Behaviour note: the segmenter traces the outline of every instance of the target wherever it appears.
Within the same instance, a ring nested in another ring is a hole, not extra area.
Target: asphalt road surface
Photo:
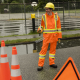
[[[76,46],[78,47],[72,47],[68,48],[58,49],[56,50],[55,63],[57,64],[58,68],[56,69],[49,67],[49,58],[48,53],[49,53],[48,51],[45,59],[44,67],[42,71],[37,71],[38,63],[38,61],[39,53],[35,53],[22,55],[18,55],[18,59],[20,66],[20,68],[22,76],[22,80],[53,80],[53,79],[62,67],[66,61],[69,57],[72,57],[73,60],[79,72],[80,72],[80,46]],[[11,68],[11,57],[8,58],[9,62]]]

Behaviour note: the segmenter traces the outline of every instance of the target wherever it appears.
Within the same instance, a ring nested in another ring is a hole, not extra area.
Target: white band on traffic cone
[[[6,54],[5,51],[5,47],[1,47],[1,55]]]
[[[15,69],[17,70],[11,69],[11,76],[14,77],[21,76],[21,74],[20,69]]]
[[[7,63],[8,61],[7,57],[3,57],[5,58],[1,58],[1,63]]]
[[[18,65],[19,63],[17,57],[17,55],[12,55],[12,64],[10,65]]]

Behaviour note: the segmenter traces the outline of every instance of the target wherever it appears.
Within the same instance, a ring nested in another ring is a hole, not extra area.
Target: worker
[[[53,13],[53,11],[55,8],[53,3],[49,2],[48,2],[44,8],[45,8],[46,12],[46,13],[42,15],[41,26],[39,26],[37,32],[39,33],[43,32],[43,43],[42,48],[39,54],[38,68],[36,69],[39,71],[43,70],[43,67],[45,59],[46,54],[48,47],[49,43],[50,44],[49,59],[49,66],[55,68],[57,68],[57,66],[54,61],[55,59],[56,47],[58,39],[59,41],[62,37],[61,28],[60,18],[57,13]]]

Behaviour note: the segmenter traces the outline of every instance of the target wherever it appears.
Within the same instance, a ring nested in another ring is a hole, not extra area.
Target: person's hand
[[[38,28],[37,32],[40,33],[42,33],[42,27],[40,31],[40,28]]]
[[[58,15],[57,11],[56,13],[53,14]]]
[[[60,42],[60,38],[58,38],[59,44]]]

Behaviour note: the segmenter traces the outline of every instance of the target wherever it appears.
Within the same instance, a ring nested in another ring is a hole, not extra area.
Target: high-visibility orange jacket
[[[46,43],[50,43],[53,42],[58,41],[58,38],[62,38],[61,27],[60,19],[58,15],[55,15],[52,11],[52,15],[48,15],[46,12],[43,16],[42,14],[41,27],[43,30],[43,41],[44,39]]]

